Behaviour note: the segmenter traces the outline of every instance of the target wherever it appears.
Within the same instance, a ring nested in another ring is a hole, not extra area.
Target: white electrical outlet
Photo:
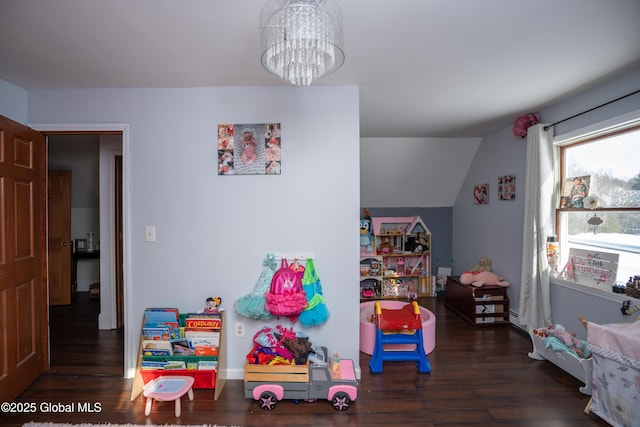
[[[154,226],[146,226],[145,229],[145,241],[150,242],[155,242],[156,240],[156,227]]]
[[[244,337],[245,333],[244,324],[243,322],[236,322],[235,325],[235,336],[238,337]]]

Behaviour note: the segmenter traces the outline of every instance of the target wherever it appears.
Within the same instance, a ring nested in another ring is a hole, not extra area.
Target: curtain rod
[[[640,93],[640,89],[630,93],[622,96],[610,101],[587,110],[579,113],[551,124],[543,127],[545,131],[554,126],[579,116],[600,108],[623,99],[638,93]]]

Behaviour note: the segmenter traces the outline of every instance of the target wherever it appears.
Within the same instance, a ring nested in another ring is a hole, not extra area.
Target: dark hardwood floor
[[[419,374],[413,362],[385,363],[383,374],[373,375],[368,370],[369,355],[359,354],[362,373],[358,398],[346,412],[335,411],[327,401],[305,402],[281,401],[272,412],[262,411],[254,401],[244,398],[242,380],[229,380],[218,401],[213,401],[213,390],[195,390],[195,401],[182,400],[182,416],[175,419],[172,402],[155,403],[151,415],[145,418],[143,397],[130,401],[131,380],[122,378],[123,331],[98,331],[97,326],[98,301],[80,293],[71,306],[51,307],[51,369],[34,382],[15,402],[30,404],[37,409],[31,413],[0,413],[0,424],[19,426],[28,421],[157,424],[209,424],[221,426],[396,426],[403,425],[426,426],[602,426],[607,424],[595,415],[583,413],[589,397],[578,392],[580,382],[548,362],[531,360],[526,354],[532,349],[529,336],[512,327],[475,329],[444,307],[443,298],[420,301],[437,315],[436,349],[429,355],[432,374]]]

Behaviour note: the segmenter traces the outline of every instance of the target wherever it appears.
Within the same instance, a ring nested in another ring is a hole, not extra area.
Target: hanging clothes
[[[237,313],[243,316],[259,320],[268,320],[273,317],[269,311],[265,308],[266,299],[265,294],[270,288],[272,279],[275,273],[277,265],[276,259],[274,254],[270,253],[266,255],[263,263],[264,267],[262,272],[256,284],[254,289],[251,293],[236,300],[234,306]]]
[[[275,316],[288,316],[292,321],[296,321],[298,316],[308,305],[305,292],[302,288],[302,280],[303,274],[298,268],[292,269],[289,265],[286,259],[282,258],[281,267],[277,270],[272,279],[270,289],[265,294],[266,301],[265,305],[265,309]]]
[[[314,265],[313,261],[310,257],[306,263],[304,274],[302,281],[302,286],[308,302],[308,306],[301,313],[298,320],[304,325],[308,326],[319,325],[325,322],[328,318],[329,314],[322,291],[321,283]]]

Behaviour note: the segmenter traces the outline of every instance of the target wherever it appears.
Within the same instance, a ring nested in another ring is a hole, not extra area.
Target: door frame
[[[136,365],[136,359],[132,351],[134,339],[132,334],[133,330],[129,326],[130,319],[134,318],[132,311],[131,267],[131,245],[131,209],[130,186],[131,182],[130,165],[130,151],[129,124],[117,123],[106,124],[98,123],[65,124],[51,123],[31,123],[27,126],[45,135],[57,133],[93,133],[97,134],[120,133],[122,137],[122,172],[123,244],[123,288],[124,308],[123,313],[124,335],[124,378],[133,378]],[[115,286],[111,300],[115,302]]]

